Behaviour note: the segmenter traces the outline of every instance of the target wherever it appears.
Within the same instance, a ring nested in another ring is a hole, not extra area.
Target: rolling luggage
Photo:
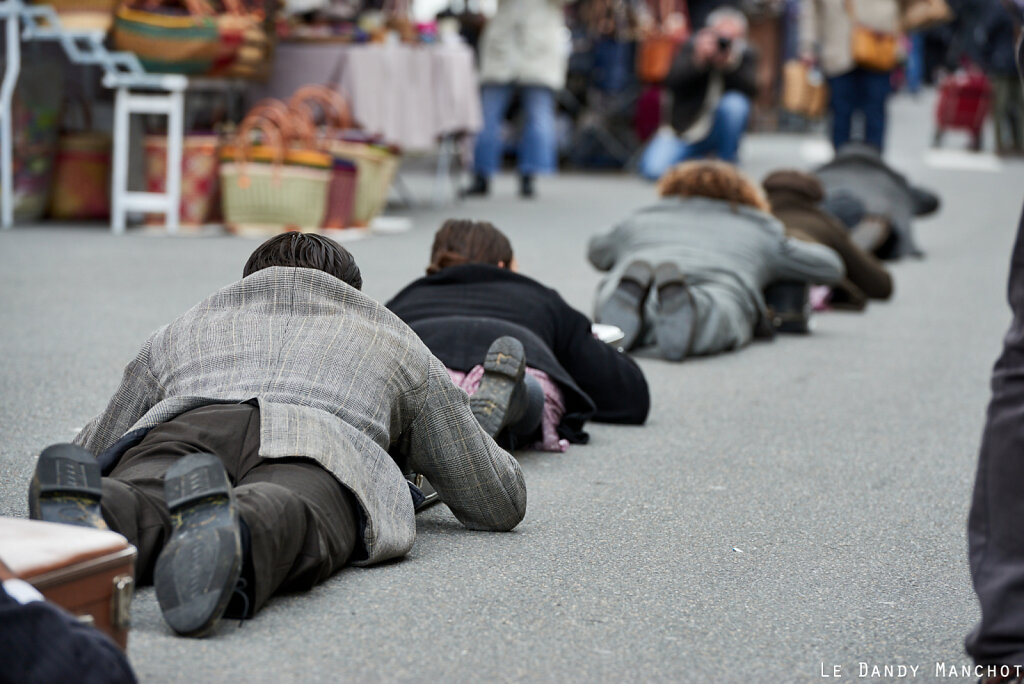
[[[48,600],[109,635],[122,650],[126,649],[130,618],[136,548],[115,532],[46,522],[0,517],[0,556],[19,578],[31,584]]]
[[[982,129],[989,110],[992,97],[992,89],[986,76],[975,67],[965,67],[942,79],[939,85],[939,96],[936,109],[936,129],[933,144],[939,146],[946,129],[965,129],[972,134],[971,148],[976,151],[982,148]]]

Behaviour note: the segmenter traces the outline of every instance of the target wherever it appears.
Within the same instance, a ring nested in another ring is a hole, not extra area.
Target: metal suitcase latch
[[[131,619],[131,604],[133,596],[134,582],[132,575],[119,575],[113,578],[113,599],[111,605],[111,621],[114,629],[125,630],[130,627]]]

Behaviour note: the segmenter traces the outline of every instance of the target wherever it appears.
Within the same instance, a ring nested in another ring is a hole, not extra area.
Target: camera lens
[[[724,52],[729,50],[731,47],[731,38],[719,36],[717,40],[718,48],[719,50]]]

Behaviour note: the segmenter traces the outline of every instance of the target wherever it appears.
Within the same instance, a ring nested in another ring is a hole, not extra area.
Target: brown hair
[[[739,205],[749,206],[770,213],[770,207],[760,187],[741,172],[734,165],[720,161],[693,161],[676,165],[667,171],[658,182],[658,191],[661,197],[703,197],[728,201],[734,206]]]
[[[510,241],[502,232],[489,222],[460,219],[448,219],[436,233],[431,252],[431,261],[426,271],[430,275],[450,266],[471,263],[481,263],[509,267],[513,259],[513,253]]]
[[[296,232],[285,232],[269,239],[256,248],[249,258],[243,269],[243,278],[265,268],[275,266],[311,268],[323,271],[339,279],[358,290],[362,285],[361,273],[351,253],[334,241],[316,234]]]

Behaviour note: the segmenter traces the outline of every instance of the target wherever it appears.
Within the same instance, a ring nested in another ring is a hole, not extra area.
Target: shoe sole
[[[180,459],[168,469],[164,482],[165,496],[173,524],[173,533],[158,557],[154,573],[154,584],[158,601],[165,620],[174,631],[182,636],[201,637],[213,631],[228,605],[241,571],[241,544],[238,514],[230,483],[219,459],[211,454],[193,454]]]
[[[102,479],[100,466],[95,457],[84,448],[71,444],[57,444],[47,448],[40,454],[29,492],[29,515],[30,519],[101,529],[109,529],[101,514]]]
[[[488,350],[484,364],[484,373],[478,389],[470,398],[470,405],[472,412],[483,429],[493,439],[505,425],[512,394],[517,384],[522,381],[525,371],[525,351],[520,341],[508,336],[499,338],[493,342]]]
[[[682,361],[689,352],[695,332],[695,308],[692,295],[679,269],[673,264],[662,264],[656,269],[654,279],[658,294],[658,303],[654,323],[656,342],[662,357],[670,361]],[[667,293],[663,293],[662,288],[668,286],[680,286]]]
[[[628,265],[620,278],[620,283],[602,307],[599,314],[600,323],[617,326],[622,332],[623,336],[619,346],[628,351],[635,346],[642,330],[643,322],[643,308],[652,278],[651,266],[647,262],[637,261]],[[634,294],[620,285],[625,280],[631,281],[639,286],[642,291],[640,295]]]

